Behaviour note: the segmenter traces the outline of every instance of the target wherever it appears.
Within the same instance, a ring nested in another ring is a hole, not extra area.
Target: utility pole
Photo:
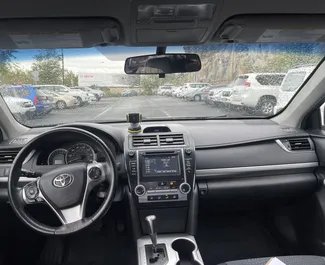
[[[61,49],[61,53],[62,67],[62,83],[64,86],[65,77],[64,70],[65,72],[64,67],[64,56],[63,49]]]

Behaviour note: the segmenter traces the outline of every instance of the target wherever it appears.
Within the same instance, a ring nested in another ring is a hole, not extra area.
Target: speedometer
[[[50,154],[47,161],[48,163],[48,165],[58,165],[65,164],[66,162],[66,158],[67,150],[65,149],[57,149],[50,153]]]
[[[94,150],[89,144],[83,143],[78,143],[73,145],[68,149],[66,157],[66,163],[68,164],[81,162],[92,163],[95,159],[95,154]]]

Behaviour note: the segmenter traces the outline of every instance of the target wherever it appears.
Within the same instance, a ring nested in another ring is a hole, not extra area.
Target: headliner
[[[322,0],[297,1],[295,0],[274,0],[270,1],[258,0],[209,0],[205,1],[195,0],[178,0],[177,2],[168,0],[152,1],[145,0],[139,1],[135,1],[121,0],[117,1],[99,0],[86,1],[68,0],[58,0],[54,1],[34,0],[28,1],[18,0],[14,1],[6,0],[2,0],[0,12],[0,19],[31,18],[82,18],[86,19],[93,18],[110,18],[118,21],[121,27],[121,37],[118,44],[122,45],[139,46],[134,40],[134,36],[135,26],[131,19],[133,12],[132,6],[136,3],[165,4],[216,3],[216,10],[213,20],[210,24],[208,29],[201,41],[193,42],[191,44],[196,44],[210,42],[216,31],[222,24],[226,20],[236,15],[251,14],[325,14],[325,6]],[[150,46],[158,46],[160,42],[152,42]],[[177,45],[190,44],[179,42]],[[64,24],[61,28],[64,29]]]

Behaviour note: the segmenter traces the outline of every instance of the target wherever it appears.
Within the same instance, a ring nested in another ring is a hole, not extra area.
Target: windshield
[[[294,91],[299,88],[305,79],[306,78],[308,77],[307,73],[304,71],[300,71],[298,72],[294,72],[288,73],[283,83],[282,88],[283,91]]]
[[[170,74],[160,79],[158,75],[125,75],[124,70],[124,60],[129,57],[155,53],[157,47],[108,47],[69,49],[22,50],[1,50],[0,93],[3,97],[10,111],[19,122],[30,127],[45,126],[77,121],[95,121],[104,122],[125,121],[126,113],[141,112],[144,120],[198,119],[254,117],[268,117],[274,115],[281,94],[285,101],[281,108],[287,104],[323,57],[325,45],[321,43],[310,44],[212,44],[196,46],[167,47],[167,53],[196,53],[201,57],[202,68],[199,72]],[[8,96],[31,101],[32,105],[22,105],[19,100],[6,100]],[[37,93],[38,89],[45,93]],[[284,92],[290,96],[283,96]]]

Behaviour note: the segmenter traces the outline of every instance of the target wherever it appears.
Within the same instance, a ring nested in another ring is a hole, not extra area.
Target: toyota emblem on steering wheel
[[[53,184],[55,187],[62,188],[69,186],[73,181],[74,180],[73,175],[66,173],[62,174],[61,174],[55,177],[53,181]]]

